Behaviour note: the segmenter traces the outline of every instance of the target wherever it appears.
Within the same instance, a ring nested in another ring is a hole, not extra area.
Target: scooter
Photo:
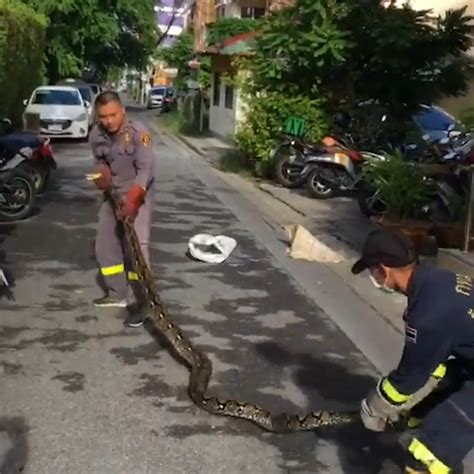
[[[282,139],[273,149],[270,155],[270,159],[274,161],[274,174],[278,183],[287,188],[296,188],[300,187],[305,183],[306,179],[305,167],[308,160],[316,154],[325,153],[325,147],[321,144],[312,144],[301,138],[294,137],[289,135],[283,135]]]
[[[39,194],[43,193],[47,185],[51,171],[57,168],[57,164],[54,158],[52,148],[50,142],[50,138],[42,137],[30,132],[13,132],[11,129],[11,121],[8,119],[4,119],[0,122],[8,132],[0,137],[0,170],[4,170],[18,168],[22,169],[29,174],[34,184],[36,193]]]

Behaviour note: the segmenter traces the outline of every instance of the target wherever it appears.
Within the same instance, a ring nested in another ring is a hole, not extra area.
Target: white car
[[[36,115],[39,114],[41,134],[52,137],[67,137],[79,139],[84,139],[88,137],[90,125],[90,121],[88,111],[90,104],[86,101],[84,101],[78,89],[74,87],[64,86],[41,86],[34,90],[30,98],[24,101],[26,108],[23,115],[23,120],[26,124],[28,114]]]

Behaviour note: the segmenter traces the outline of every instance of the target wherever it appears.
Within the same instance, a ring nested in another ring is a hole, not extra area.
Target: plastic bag
[[[190,255],[196,259],[202,261],[209,263],[221,263],[227,259],[233,251],[237,244],[236,240],[228,236],[220,235],[215,236],[208,234],[196,234],[189,240],[188,247]]]

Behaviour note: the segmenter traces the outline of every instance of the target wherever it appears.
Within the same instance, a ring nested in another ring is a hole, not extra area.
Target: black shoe
[[[124,324],[129,327],[133,328],[137,328],[143,326],[146,316],[143,311],[138,311],[130,314],[127,318]]]
[[[93,300],[93,304],[98,307],[116,307],[125,308],[127,305],[125,298],[121,300],[108,295]]]

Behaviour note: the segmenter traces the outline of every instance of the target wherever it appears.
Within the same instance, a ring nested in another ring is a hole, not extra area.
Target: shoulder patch
[[[417,330],[414,328],[408,325],[406,325],[405,332],[405,337],[408,342],[416,343],[417,341]]]
[[[140,140],[143,144],[146,148],[147,147],[150,145],[151,141],[151,137],[149,133],[147,132],[142,132],[140,135]]]

